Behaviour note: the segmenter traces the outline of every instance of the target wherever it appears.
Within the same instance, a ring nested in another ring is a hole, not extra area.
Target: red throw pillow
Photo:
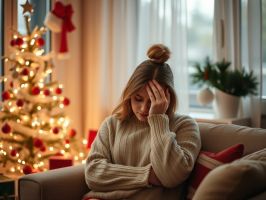
[[[243,155],[244,149],[244,145],[242,144],[237,144],[232,146],[231,146],[217,153],[215,153],[203,151],[200,152],[196,162],[195,165],[194,169],[190,177],[189,181],[187,199],[191,199],[194,195],[196,190],[206,175],[213,169],[225,163],[229,163],[233,161],[242,157]]]

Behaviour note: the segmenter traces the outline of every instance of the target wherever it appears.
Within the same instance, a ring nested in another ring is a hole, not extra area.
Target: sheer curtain
[[[84,110],[83,117],[85,124],[85,130],[94,128],[98,128],[102,120],[109,115],[114,107],[118,102],[122,91],[128,79],[137,65],[146,58],[146,51],[150,45],[156,43],[164,43],[172,50],[172,57],[169,61],[175,77],[175,84],[179,99],[179,112],[185,113],[188,109],[188,71],[186,62],[187,58],[186,43],[186,0],[111,0],[107,1],[101,0],[98,1],[92,0],[83,1],[82,9],[83,9],[82,35],[83,41],[83,85],[84,99],[83,104]]]
[[[255,127],[260,127],[261,119],[261,115],[262,83],[261,79],[262,71],[261,42],[261,4],[260,0],[237,0],[233,1],[229,0],[215,0],[215,16],[214,20],[215,24],[214,28],[215,42],[216,60],[221,60],[224,58],[232,63],[231,67],[240,69],[243,67],[248,71],[253,70],[255,76],[257,76],[259,84],[257,96],[247,97],[241,99],[241,106],[239,114],[239,117],[251,117],[251,125]]]
[[[251,116],[252,126],[257,127],[261,127],[262,107],[262,45],[262,37],[261,32],[262,28],[261,9],[261,0],[242,0],[242,19],[243,23],[242,32],[243,33],[242,38],[243,50],[242,55],[243,65],[247,67],[248,69],[253,71],[256,76],[259,83],[258,88],[258,94],[248,99],[244,103],[244,114]]]

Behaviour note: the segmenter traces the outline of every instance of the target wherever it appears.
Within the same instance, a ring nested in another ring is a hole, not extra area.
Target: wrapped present
[[[72,166],[73,164],[73,159],[72,157],[62,156],[53,156],[49,158],[49,168],[50,170],[64,167]]]
[[[16,200],[15,199],[15,180],[9,178],[1,174],[0,175],[0,199]]]
[[[89,130],[88,135],[88,137],[87,148],[90,149],[93,142],[97,134],[97,130]]]

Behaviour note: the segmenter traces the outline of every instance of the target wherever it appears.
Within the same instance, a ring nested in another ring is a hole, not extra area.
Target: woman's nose
[[[143,103],[141,106],[141,110],[143,113],[147,113],[149,110],[149,104],[147,103]]]

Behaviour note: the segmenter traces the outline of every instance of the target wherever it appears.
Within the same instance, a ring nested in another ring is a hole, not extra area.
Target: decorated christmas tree
[[[46,41],[42,38],[46,31],[45,27],[36,27],[30,31],[30,15],[32,12],[32,6],[27,2],[23,5],[25,22],[27,33],[24,35],[17,32],[13,33],[13,38],[10,42],[10,46],[13,52],[3,58],[10,68],[1,79],[4,83],[4,90],[2,93],[2,97],[0,117],[0,165],[14,172],[16,171],[26,174],[36,171],[44,171],[47,167],[49,157],[56,155],[64,155],[69,152],[72,156],[83,154],[79,152],[79,146],[76,140],[76,131],[70,127],[70,120],[65,113],[65,107],[70,105],[70,99],[64,96],[63,91],[63,86],[51,79],[54,67],[51,56],[45,55],[43,47]]]

